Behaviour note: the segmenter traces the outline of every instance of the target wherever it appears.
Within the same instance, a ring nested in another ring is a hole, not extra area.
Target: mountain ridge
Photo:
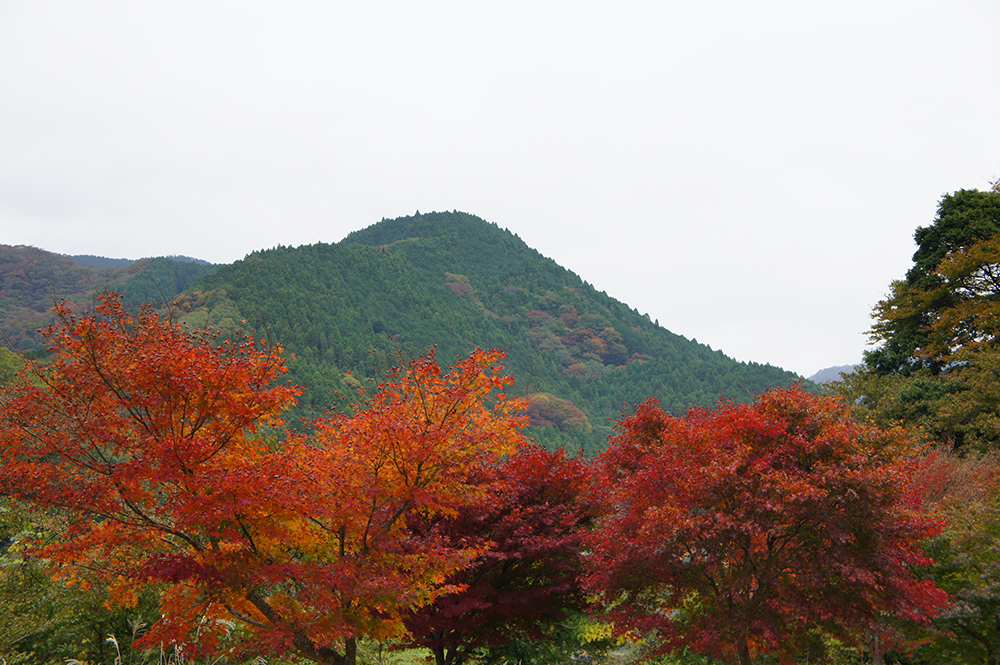
[[[267,329],[297,358],[289,363],[293,379],[310,387],[302,399],[304,407],[318,411],[337,407],[323,394],[354,394],[361,380],[374,380],[400,353],[411,358],[435,346],[439,363],[448,364],[477,346],[505,349],[508,369],[532,401],[536,422],[557,422],[559,431],[535,434],[591,451],[610,433],[609,424],[628,406],[654,394],[668,410],[679,411],[698,404],[713,405],[720,396],[742,402],[774,385],[794,384],[800,377],[766,364],[740,363],[711,348],[671,332],[542,255],[510,231],[472,215],[455,211],[386,219],[352,233],[339,242],[258,251],[205,277],[187,302],[193,326],[215,321],[222,326],[245,319],[251,329]]]
[[[142,259],[122,265],[110,264],[100,267],[81,263],[72,256],[47,251],[33,246],[0,244],[0,331],[3,335],[0,341],[9,348],[30,355],[44,353],[45,345],[37,331],[52,322],[50,310],[57,300],[64,299],[74,308],[82,309],[91,306],[95,292],[107,289],[119,291],[132,305],[148,301],[160,302],[174,298],[203,275],[214,269],[211,264],[179,261],[163,257]]]
[[[390,366],[433,349],[444,366],[480,347],[504,349],[507,369],[516,380],[515,388],[529,400],[530,434],[545,444],[592,452],[602,448],[617,416],[648,396],[656,396],[667,411],[679,412],[696,405],[714,405],[719,398],[745,402],[770,387],[798,382],[800,377],[767,364],[737,362],[720,351],[673,333],[530,247],[514,233],[473,215],[455,211],[386,219],[351,233],[338,242],[258,250],[235,262],[203,268],[194,264],[163,263],[172,283],[158,292],[132,287],[141,271],[116,280],[132,301],[176,299],[182,321],[193,326],[212,326],[229,333],[243,328],[282,344],[289,354],[289,381],[307,387],[294,417],[346,407],[376,384]],[[182,269],[205,272],[180,275]],[[5,266],[0,250],[0,273]]]
[[[808,377],[809,381],[819,384],[823,384],[842,380],[841,374],[852,374],[861,365],[857,364],[846,365],[834,366],[822,369]]]

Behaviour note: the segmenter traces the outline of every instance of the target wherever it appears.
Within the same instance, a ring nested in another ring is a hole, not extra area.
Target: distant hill
[[[216,267],[206,263],[181,262],[163,257],[133,261],[123,265],[94,266],[79,263],[77,258],[48,252],[34,247],[0,245],[0,343],[23,353],[39,353],[45,349],[36,331],[51,322],[51,309],[56,300],[63,299],[80,309],[89,306],[95,293],[106,288],[121,292],[129,303],[135,304],[146,302],[160,303],[171,300]]]
[[[290,381],[306,387],[299,414],[333,408],[359,393],[402,357],[414,357],[435,346],[439,362],[446,365],[477,347],[504,349],[508,355],[506,366],[516,379],[518,391],[531,398],[532,432],[541,442],[592,451],[604,445],[611,423],[625,406],[656,395],[666,409],[677,412],[695,404],[714,404],[720,396],[743,401],[773,386],[794,383],[796,376],[773,366],[739,362],[666,330],[526,245],[518,236],[472,215],[457,212],[426,214],[387,220],[350,234],[342,242],[258,251],[205,277],[182,297],[190,324],[232,328],[241,321],[281,342],[294,357],[290,362]]]
[[[90,255],[71,255],[70,257],[79,264],[104,269],[102,268],[124,267],[134,262],[134,259],[112,258]]]
[[[809,381],[819,384],[828,383],[841,380],[841,374],[849,374],[854,372],[858,365],[843,365],[824,369],[817,372],[808,378]]]
[[[136,262],[136,259],[112,258],[90,255],[72,255],[69,257],[82,265],[86,265],[99,268],[120,267],[124,267]],[[201,259],[180,255],[170,255],[163,257],[157,257],[183,263],[194,263],[206,266],[213,265],[209,262]]]

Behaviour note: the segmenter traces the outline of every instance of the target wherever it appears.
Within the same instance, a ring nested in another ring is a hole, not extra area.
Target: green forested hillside
[[[797,377],[772,366],[737,362],[712,349],[673,334],[544,257],[508,231],[470,215],[456,212],[419,215],[380,222],[335,243],[259,251],[206,277],[183,300],[191,324],[266,330],[292,354],[289,380],[307,387],[299,409],[322,411],[352,397],[397,361],[397,352],[411,358],[435,346],[439,363],[448,364],[478,346],[503,348],[508,354],[506,366],[516,379],[519,392],[531,398],[532,434],[543,442],[591,451],[603,445],[612,421],[625,405],[656,395],[666,409],[677,411],[696,404],[714,404],[719,396],[743,401],[771,386],[790,384]]]
[[[87,308],[96,292],[107,288],[122,293],[130,304],[153,303],[158,305],[171,300],[216,267],[205,263],[186,262],[164,257],[144,259],[120,266],[105,258],[103,267],[83,264],[71,257],[52,253],[33,247],[0,245],[0,343],[23,353],[34,353],[42,350],[43,344],[36,331],[51,322],[50,311],[55,301],[62,299],[81,308]]]

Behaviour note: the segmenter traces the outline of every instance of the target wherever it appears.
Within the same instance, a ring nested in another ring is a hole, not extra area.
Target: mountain
[[[99,268],[124,267],[134,262],[134,259],[116,258],[110,258],[101,256],[89,255],[72,255],[69,257],[80,264]]]
[[[91,255],[71,255],[70,257],[78,263],[99,268],[118,267],[124,267],[137,262],[133,259],[113,258]],[[171,255],[163,257],[157,257],[183,263],[196,263],[205,266],[213,265],[210,262],[195,258],[181,255]]]
[[[119,291],[131,304],[168,302],[217,267],[201,262],[179,261],[164,257],[144,259],[117,266],[114,259],[102,267],[83,264],[74,257],[51,253],[34,247],[0,245],[0,331],[4,345],[30,355],[44,352],[44,343],[36,331],[52,322],[51,307],[60,298],[81,309],[90,305],[95,292],[105,289]]]
[[[841,380],[841,374],[849,374],[854,372],[858,365],[843,365],[823,369],[808,377],[809,381],[819,384],[828,383]]]
[[[32,247],[0,245],[0,322],[8,345],[26,354],[45,354],[36,329],[48,323],[53,300],[61,297],[78,307],[88,307],[96,291],[107,288],[122,293],[130,304],[177,302],[183,322],[232,332],[245,328],[285,346],[289,359],[288,380],[306,389],[290,421],[329,409],[342,408],[373,388],[391,366],[434,349],[439,363],[447,365],[478,347],[505,349],[507,370],[516,378],[516,390],[529,400],[530,435],[543,443],[591,452],[603,447],[621,410],[654,395],[668,411],[679,412],[693,405],[714,405],[718,399],[748,400],[772,386],[793,384],[798,377],[773,366],[738,362],[718,351],[673,333],[530,248],[515,234],[467,213],[445,212],[382,220],[337,242],[257,251],[230,265],[210,265],[180,257],[163,257],[98,268]]]
[[[297,415],[337,408],[371,386],[389,367],[434,348],[439,362],[445,366],[478,346],[506,350],[506,367],[515,378],[518,391],[530,398],[531,434],[544,443],[592,451],[604,446],[611,424],[625,407],[654,395],[667,410],[679,411],[695,404],[715,404],[719,397],[744,401],[772,386],[794,383],[798,377],[773,366],[738,362],[720,352],[672,333],[532,249],[515,235],[472,215],[452,211],[387,220],[351,234],[339,243],[277,248],[257,252],[205,276],[180,299],[188,323],[228,329],[247,327],[282,343],[290,355],[288,380],[306,387]]]

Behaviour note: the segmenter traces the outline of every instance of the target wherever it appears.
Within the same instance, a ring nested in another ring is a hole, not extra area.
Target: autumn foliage
[[[530,445],[499,462],[487,463],[472,471],[469,479],[485,488],[481,495],[454,515],[429,518],[414,514],[408,527],[419,536],[435,532],[457,546],[464,543],[478,547],[482,551],[469,565],[447,578],[458,589],[410,613],[405,622],[411,636],[402,645],[426,647],[434,654],[437,665],[457,665],[471,658],[479,648],[504,645],[513,639],[540,640],[572,611],[581,612],[587,603],[580,584],[586,558],[581,544],[587,531],[600,515],[601,503],[592,489],[592,462]]]
[[[85,316],[60,305],[48,336],[52,362],[31,364],[0,396],[0,494],[60,516],[69,527],[29,549],[67,583],[107,589],[109,606],[131,607],[144,590],[157,593],[161,616],[143,637],[146,645],[181,644],[188,656],[221,651],[225,634],[235,657],[277,652],[332,665],[354,665],[360,637],[429,648],[440,665],[458,665],[480,649],[515,639],[535,640],[590,600],[621,636],[657,635],[665,651],[689,645],[695,652],[750,661],[753,652],[793,656],[822,634],[849,642],[892,638],[896,620],[924,623],[944,601],[944,593],[915,577],[912,570],[928,563],[918,544],[938,531],[920,506],[930,495],[914,491],[914,472],[930,487],[931,466],[912,463],[906,435],[858,424],[842,403],[797,389],[772,391],[750,405],[725,404],[672,418],[650,399],[619,423],[611,446],[596,463],[528,445],[520,435],[530,407],[507,393],[512,380],[500,368],[501,352],[477,350],[444,372],[431,354],[401,364],[357,409],[320,418],[301,431],[286,431],[281,419],[300,391],[283,383],[282,349],[245,336],[225,342],[210,332],[188,330],[148,309],[130,310],[109,293]]]
[[[908,445],[901,432],[880,430],[853,422],[842,402],[796,389],[770,391],[752,405],[725,404],[716,410],[694,409],[683,418],[668,416],[650,399],[620,423],[611,447],[603,456],[614,514],[593,537],[589,588],[604,600],[620,633],[640,635],[655,631],[667,652],[686,645],[698,652],[750,663],[753,651],[793,657],[821,633],[855,644],[886,632],[891,618],[925,623],[945,600],[945,594],[914,576],[913,567],[927,564],[918,543],[936,532],[936,524],[925,515],[910,488],[908,466],[899,462]]]
[[[59,321],[46,332],[55,357],[51,364],[30,366],[22,381],[3,395],[1,492],[35,506],[66,510],[74,522],[56,543],[38,544],[35,555],[48,558],[67,582],[109,584],[110,603],[128,606],[145,587],[160,589],[162,617],[144,637],[148,644],[189,644],[188,653],[217,650],[219,636],[237,621],[245,646],[259,652],[292,652],[318,662],[353,663],[355,637],[400,635],[402,610],[424,604],[450,589],[443,580],[480,553],[478,547],[457,547],[432,533],[421,538],[403,528],[405,513],[453,514],[481,490],[467,481],[469,469],[487,457],[512,452],[519,440],[521,402],[503,395],[509,381],[498,369],[499,353],[478,351],[444,375],[429,356],[406,365],[354,414],[326,418],[307,434],[262,436],[261,425],[279,425],[282,411],[293,403],[298,389],[275,383],[284,371],[281,350],[248,338],[223,343],[208,333],[190,332],[148,310],[129,312],[115,296],[104,296],[92,314],[76,317],[64,305],[55,309]]]
[[[1000,627],[996,619],[1000,610],[1000,522],[1000,466],[996,452],[985,455],[963,455],[937,450],[927,456],[916,466],[921,494],[931,509],[945,520],[944,532],[926,546],[935,561],[926,574],[951,595],[951,601],[935,619],[934,639],[920,650],[925,662],[1000,663]]]

